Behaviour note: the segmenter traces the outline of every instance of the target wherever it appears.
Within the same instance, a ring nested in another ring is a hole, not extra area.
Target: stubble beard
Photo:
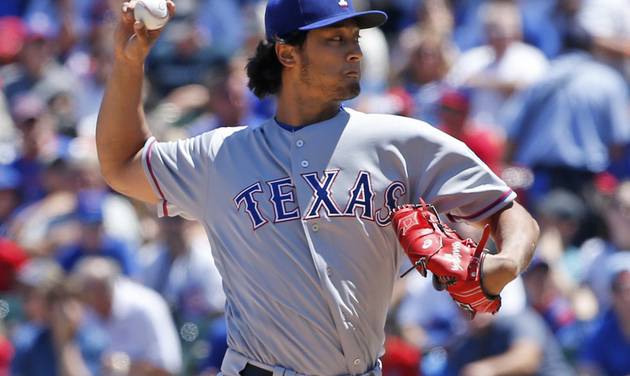
[[[310,62],[306,58],[300,72],[300,79],[302,83],[310,87],[324,91],[325,91],[325,94],[329,95],[331,100],[338,101],[343,101],[355,98],[360,94],[361,88],[359,79],[351,82],[347,82],[344,80],[339,80],[335,86],[331,87],[324,87],[316,77],[312,77],[310,69]]]

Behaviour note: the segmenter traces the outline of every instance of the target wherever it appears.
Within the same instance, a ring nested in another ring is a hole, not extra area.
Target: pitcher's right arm
[[[159,35],[159,31],[148,31],[142,23],[134,21],[133,10],[136,0],[123,3],[114,38],[115,47],[114,60],[111,76],[109,77],[97,121],[96,136],[97,151],[101,172],[107,184],[117,191],[127,196],[150,203],[158,203],[158,197],[153,191],[143,170],[141,158],[143,145],[151,135],[145,121],[142,100],[142,89],[144,73],[144,62],[152,46]],[[175,4],[169,0],[167,4],[171,18],[175,13]]]

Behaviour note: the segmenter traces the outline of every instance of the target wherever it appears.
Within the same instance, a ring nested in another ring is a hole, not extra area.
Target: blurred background
[[[502,311],[494,317],[479,316],[471,321],[462,315],[446,294],[434,291],[430,282],[414,272],[399,281],[388,320],[384,375],[630,375],[630,0],[354,0],[355,8],[385,9],[391,18],[381,29],[363,30],[361,40],[364,53],[362,95],[346,104],[361,111],[399,114],[423,120],[464,141],[519,194],[519,199],[537,218],[543,231],[535,259],[524,275],[506,287]],[[177,218],[155,219],[155,210],[110,191],[99,174],[94,139],[97,112],[112,62],[112,28],[121,0],[1,0],[0,5],[0,375],[216,375],[226,346],[221,285],[205,235],[198,224]],[[147,63],[144,94],[150,130],[162,141],[194,135],[222,126],[256,126],[275,112],[273,99],[258,100],[247,90],[244,66],[263,34],[264,0],[176,0],[178,13],[164,30]],[[457,227],[476,239],[474,229]]]

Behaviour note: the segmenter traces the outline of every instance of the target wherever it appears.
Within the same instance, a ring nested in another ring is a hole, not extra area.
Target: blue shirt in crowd
[[[17,329],[12,339],[15,349],[15,353],[11,365],[11,375],[22,376],[58,376],[58,370],[57,356],[55,350],[51,328],[30,324],[25,324]],[[101,374],[101,364],[100,359],[107,342],[106,334],[91,327],[80,327],[75,340],[88,369],[95,375]]]
[[[617,316],[611,309],[601,319],[594,332],[590,338],[586,340],[581,356],[581,362],[590,365],[594,365],[600,369],[605,375],[614,376],[621,376],[630,374],[630,338],[625,337]]]
[[[111,258],[118,264],[124,274],[128,276],[133,276],[137,268],[136,261],[132,252],[126,244],[126,243],[120,240],[108,237],[104,237],[99,248],[91,251],[86,249],[80,244],[74,244],[61,248],[57,252],[57,260],[65,271],[70,271],[81,258],[88,256],[99,256]]]
[[[562,56],[555,60],[549,74],[512,102],[504,120],[509,139],[518,145],[515,156],[515,162],[531,167],[564,167],[597,173],[605,170],[610,164],[609,148],[614,145],[622,145],[630,142],[630,120],[627,109],[627,104],[630,100],[626,83],[620,74],[611,68],[594,60],[588,53],[574,52]]]

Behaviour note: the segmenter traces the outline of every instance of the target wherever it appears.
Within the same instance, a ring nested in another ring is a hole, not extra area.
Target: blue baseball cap
[[[305,31],[325,27],[349,19],[356,20],[360,29],[375,27],[382,25],[387,19],[387,14],[381,11],[370,11],[356,12],[353,7],[352,0],[269,0],[266,7],[265,20],[266,36],[269,41],[277,37],[281,38],[295,31]]]
[[[76,214],[77,218],[81,223],[88,224],[101,224],[103,221],[103,205],[105,198],[105,193],[99,190],[86,189],[77,194],[77,201]]]

